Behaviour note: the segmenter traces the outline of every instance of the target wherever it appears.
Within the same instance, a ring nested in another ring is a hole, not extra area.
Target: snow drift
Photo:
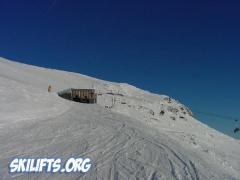
[[[240,179],[240,141],[234,139],[212,129],[196,120],[189,109],[179,102],[164,95],[159,95],[144,91],[130,85],[109,82],[74,73],[42,68],[19,63],[0,58],[0,175],[1,179],[90,179],[147,179],[151,180],[162,179],[214,179],[218,180],[225,179]],[[93,165],[90,171],[85,174],[48,174],[44,173],[32,174],[8,174],[8,164],[14,157],[55,157],[68,158],[73,156],[87,156],[92,159]],[[94,88],[98,94],[98,104],[82,104],[62,99],[56,93],[68,88]],[[52,84],[53,92],[48,94],[47,87]]]

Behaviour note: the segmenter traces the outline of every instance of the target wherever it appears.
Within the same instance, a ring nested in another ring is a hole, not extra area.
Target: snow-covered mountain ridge
[[[167,96],[154,94],[123,83],[114,83],[93,78],[75,73],[49,69],[18,63],[0,58],[0,157],[0,176],[4,179],[78,179],[80,175],[65,175],[59,174],[55,175],[41,174],[8,174],[7,164],[13,157],[20,156],[36,157],[51,156],[66,157],[80,155],[86,155],[92,158],[94,165],[91,171],[83,176],[81,175],[81,179],[240,179],[240,141],[236,140],[208,127],[195,119],[189,109],[177,101]],[[94,105],[80,104],[60,98],[56,93],[67,88],[95,88],[98,94],[98,104]],[[46,92],[49,84],[53,89],[52,93]]]

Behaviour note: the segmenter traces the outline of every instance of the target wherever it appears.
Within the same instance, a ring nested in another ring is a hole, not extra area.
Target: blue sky
[[[177,0],[161,1],[142,0],[134,1],[104,1],[58,0],[25,0],[21,1],[15,0],[0,0],[0,56],[35,65],[77,72],[106,80],[129,83],[152,92],[169,95],[181,101],[195,111],[209,112],[236,117],[240,117],[240,39],[240,2],[215,0],[207,1],[181,1]],[[232,136],[232,128],[238,124],[231,119],[222,119],[196,114],[202,121]]]

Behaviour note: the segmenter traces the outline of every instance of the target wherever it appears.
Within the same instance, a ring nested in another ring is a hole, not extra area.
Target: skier
[[[52,89],[51,85],[49,85],[48,88],[48,92],[50,93]]]

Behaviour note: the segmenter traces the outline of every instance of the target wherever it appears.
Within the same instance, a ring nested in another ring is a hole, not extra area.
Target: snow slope
[[[181,103],[166,96],[153,94],[139,89],[130,85],[109,82],[74,73],[48,69],[27,65],[0,58],[0,179],[90,179],[146,179],[150,180],[163,179],[214,179],[218,180],[225,179],[240,179],[240,141],[234,139],[214,130],[194,119],[191,111]],[[89,156],[93,162],[93,167],[89,172],[83,175],[77,174],[48,174],[44,173],[34,174],[8,174],[8,163],[15,157],[57,157],[68,158],[74,156]],[[69,88],[95,88],[98,93],[98,104],[92,105],[76,103],[60,98],[56,92]],[[50,83],[54,92],[48,93],[47,88]]]

